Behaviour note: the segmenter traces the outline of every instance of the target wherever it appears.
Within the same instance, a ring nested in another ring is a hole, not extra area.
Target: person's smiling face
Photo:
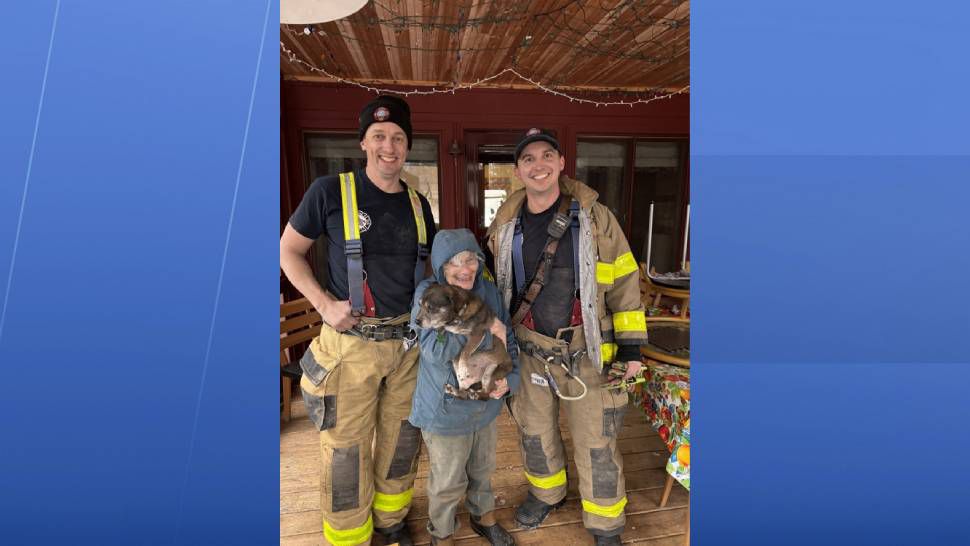
[[[473,288],[479,265],[478,257],[473,253],[469,251],[461,251],[444,264],[443,271],[446,282],[450,285],[457,286],[469,290]]]
[[[361,148],[365,152],[368,166],[373,166],[382,179],[391,180],[398,179],[407,157],[408,147],[407,136],[401,127],[392,122],[378,122],[370,125],[361,141]]]
[[[550,143],[543,141],[537,141],[531,143],[524,148],[516,164],[515,173],[523,183],[530,194],[543,195],[558,187],[559,176],[565,166],[564,158]]]

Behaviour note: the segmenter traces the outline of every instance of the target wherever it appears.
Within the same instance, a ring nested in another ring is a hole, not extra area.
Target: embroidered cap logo
[[[390,112],[387,108],[382,106],[376,109],[373,114],[374,119],[379,122],[383,122],[390,117]]]
[[[537,128],[532,128],[527,131],[526,136],[531,136],[542,133],[541,132],[541,130]]]

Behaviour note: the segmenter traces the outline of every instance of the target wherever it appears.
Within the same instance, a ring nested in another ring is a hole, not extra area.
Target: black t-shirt
[[[364,266],[367,283],[374,297],[377,317],[391,317],[410,312],[414,288],[414,274],[417,257],[417,232],[408,192],[386,193],[373,184],[362,169],[355,173],[356,190]],[[329,279],[327,289],[338,300],[349,299],[339,175],[332,175],[316,179],[310,186],[298,207],[288,221],[302,236],[313,239],[325,234],[328,240],[328,259]],[[427,233],[427,241],[429,252],[436,232],[430,204],[424,196],[419,194]],[[402,189],[407,189],[402,181]]]
[[[558,330],[569,326],[575,292],[575,281],[573,257],[574,247],[571,234],[569,227],[560,240],[552,262],[545,276],[546,283],[539,294],[531,309],[536,331],[550,337],[555,337]],[[526,283],[532,279],[548,239],[548,228],[559,208],[561,197],[545,211],[535,214],[530,213],[525,202],[522,207],[522,227],[523,235],[522,252]],[[515,278],[516,298],[520,280]]]

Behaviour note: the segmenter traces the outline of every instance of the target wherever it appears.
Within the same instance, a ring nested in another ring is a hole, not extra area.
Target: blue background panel
[[[82,3],[45,1],[8,6],[2,41],[17,54],[4,58],[4,106],[0,240],[3,289],[10,287],[0,339],[0,428],[5,434],[0,487],[0,543],[264,543],[278,541],[278,378],[276,355],[279,128],[279,71],[276,47],[277,2]]]
[[[0,130],[0,263],[4,316],[0,340],[0,543],[264,544],[278,541],[278,446],[276,346],[279,108],[276,2],[89,3],[44,0],[5,6],[0,43],[4,86]],[[970,489],[967,436],[970,309],[967,214],[968,144],[966,5],[954,1],[927,8],[909,2],[733,3],[695,1],[691,6],[694,377],[692,536],[695,544],[958,544],[966,541],[963,491]]]
[[[911,2],[729,3],[692,1],[691,55],[692,285],[692,539],[695,544],[966,544],[965,492],[970,488],[970,469],[966,463],[970,337],[970,224],[965,211],[970,198],[970,152],[965,95],[970,82],[965,3],[947,2],[929,16]]]
[[[697,327],[695,358],[740,363],[839,362],[966,362],[970,351],[970,286],[966,283],[970,264],[970,233],[966,211],[970,198],[970,156],[793,156],[747,155],[743,156],[694,156],[692,166],[692,264],[697,282],[692,303],[693,322]],[[751,316],[752,320],[735,320],[739,316]]]

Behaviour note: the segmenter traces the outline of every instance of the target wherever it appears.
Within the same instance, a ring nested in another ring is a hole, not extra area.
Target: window
[[[649,264],[660,273],[680,270],[681,264],[685,211],[687,203],[682,165],[683,142],[640,141],[636,143],[634,169],[632,200],[633,213],[629,238],[632,249],[639,262],[646,262],[647,256],[650,202],[654,203],[653,233]]]
[[[650,203],[654,203],[653,237],[650,247],[650,265],[662,273],[680,269],[683,244],[684,213],[687,203],[687,185],[683,166],[686,156],[687,140],[650,140],[630,138],[600,138],[589,136],[577,139],[576,170],[577,178],[599,192],[599,201],[611,210],[626,234],[633,253],[638,262],[646,262],[650,219]]]
[[[626,225],[626,202],[623,197],[625,188],[626,175],[629,167],[626,160],[629,143],[625,141],[605,140],[579,140],[577,144],[576,177],[599,193],[599,201],[610,209],[622,225]]]
[[[341,173],[364,167],[366,157],[360,147],[360,140],[356,134],[328,134],[312,133],[305,136],[307,175],[307,186],[319,177]],[[401,177],[407,184],[425,196],[430,203],[435,224],[439,225],[439,186],[438,141],[437,137],[416,135],[403,170]],[[314,243],[313,249],[316,277],[321,286],[326,286],[327,276],[326,256],[327,246],[322,237]]]
[[[328,175],[344,172],[363,167],[365,158],[360,146],[360,139],[355,135],[309,134],[306,138],[308,176],[307,185],[317,178]],[[423,136],[415,136],[401,178],[409,185],[424,195],[430,203],[435,222],[439,224],[439,188],[438,143],[437,137]]]

